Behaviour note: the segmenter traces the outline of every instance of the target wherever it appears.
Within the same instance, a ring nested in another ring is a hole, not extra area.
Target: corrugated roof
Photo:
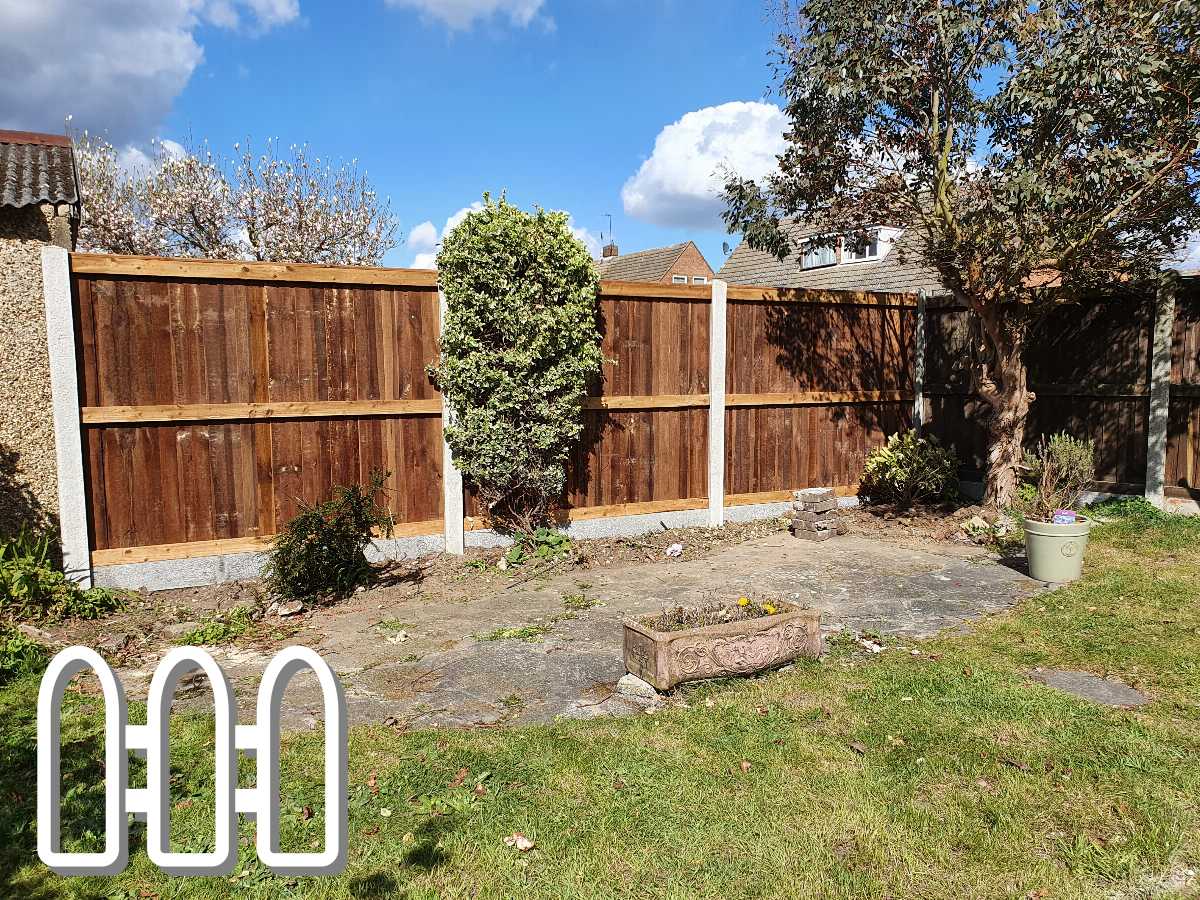
[[[68,138],[63,136],[0,130],[0,206],[23,207],[45,202],[78,204],[79,197],[71,144]]]
[[[660,282],[689,245],[690,241],[670,246],[644,250],[599,260],[597,264],[601,279],[612,280],[650,282]]]
[[[751,249],[744,241],[735,249],[715,277],[734,284],[858,291],[913,292],[924,290],[932,296],[946,293],[936,272],[920,264],[914,251],[916,234],[910,227],[898,237],[891,249],[882,260],[847,263],[805,270],[800,267],[800,253],[796,249],[782,261],[768,253]],[[802,239],[814,233],[815,229],[795,222],[785,226],[793,247],[798,247]]]

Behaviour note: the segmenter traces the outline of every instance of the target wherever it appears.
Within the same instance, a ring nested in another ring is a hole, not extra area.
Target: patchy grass
[[[130,866],[120,878],[60,880],[33,860],[35,678],[19,679],[0,691],[0,786],[0,878],[14,896],[313,897],[701,897],[942,898],[1142,896],[1141,887],[1200,860],[1200,523],[1168,516],[1145,524],[1121,518],[1096,528],[1083,581],[981,623],[974,631],[870,655],[850,641],[837,641],[828,658],[757,679],[701,683],[687,689],[688,706],[624,719],[563,722],[543,727],[397,734],[384,726],[355,729],[350,736],[350,851],[347,872],[332,880],[276,876],[256,863],[252,823],[243,821],[238,877],[170,881],[148,864],[141,827],[134,830]],[[68,693],[64,723],[67,848],[95,847],[102,808],[100,707],[94,695]],[[182,715],[172,722],[172,831],[175,850],[211,842],[212,719]],[[281,786],[283,849],[307,849],[323,830],[319,734],[286,737]],[[1136,712],[1101,708],[1032,682],[1024,674],[1034,666],[1070,667],[1123,677],[1155,701]],[[521,853],[503,840],[519,831],[536,845]],[[243,760],[243,785],[254,777]]]
[[[502,627],[478,636],[479,641],[520,640],[531,642],[536,641],[551,631],[550,626],[541,624],[534,624],[525,626],[507,627]]]
[[[583,611],[591,609],[597,606],[599,601],[594,598],[589,597],[582,593],[580,594],[564,594],[562,597],[563,606],[567,609],[573,611]]]
[[[244,606],[237,606],[225,612],[215,614],[202,621],[198,627],[180,637],[176,642],[178,645],[213,646],[230,643],[249,632],[255,626],[252,610]]]

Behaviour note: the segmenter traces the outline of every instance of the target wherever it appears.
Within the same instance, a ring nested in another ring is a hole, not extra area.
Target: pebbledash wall
[[[0,206],[0,405],[0,534],[10,533],[24,523],[54,522],[58,512],[54,425],[48,413],[52,400],[43,295],[42,248],[50,246],[72,249],[74,222],[69,205],[45,203],[20,207]]]

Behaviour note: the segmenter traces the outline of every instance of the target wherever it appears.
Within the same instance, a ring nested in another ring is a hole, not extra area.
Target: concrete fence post
[[[1172,348],[1175,314],[1175,300],[1179,279],[1178,273],[1170,271],[1163,273],[1157,292],[1152,336],[1150,402],[1147,435],[1147,461],[1145,495],[1149,501],[1160,507],[1165,503],[1166,460],[1172,368]]]
[[[81,420],[75,337],[75,318],[72,297],[69,252],[61,247],[47,246],[42,249],[42,269],[56,454],[60,533],[64,569],[68,575],[84,587],[91,587],[92,581],[87,503],[84,474]]]
[[[727,282],[714,279],[711,283],[711,300],[709,358],[708,474],[708,526],[721,527],[724,522],[725,473],[726,345]]]
[[[444,428],[451,423],[451,411],[447,396],[443,395],[442,421],[443,425],[443,506],[445,549],[447,553],[455,555],[464,555],[465,545],[463,480],[462,473],[455,467],[450,447],[445,438]],[[447,299],[443,291],[439,288],[439,340],[444,330],[447,310]]]
[[[924,404],[925,362],[927,343],[927,293],[923,289],[918,292],[914,330],[913,387],[914,395],[912,426],[919,432],[923,429],[925,415]]]

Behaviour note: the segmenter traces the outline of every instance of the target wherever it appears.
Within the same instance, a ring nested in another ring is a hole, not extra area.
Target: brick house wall
[[[713,271],[702,254],[694,244],[689,243],[676,261],[664,276],[662,283],[673,283],[675,276],[686,276],[690,285],[696,276],[701,276],[710,282],[714,276]]]

